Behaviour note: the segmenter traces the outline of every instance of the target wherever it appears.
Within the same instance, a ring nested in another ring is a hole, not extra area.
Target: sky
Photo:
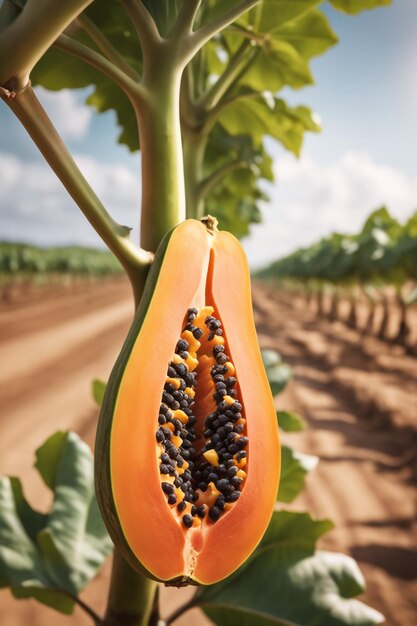
[[[352,232],[359,229],[371,210],[385,204],[398,219],[404,220],[417,209],[417,40],[415,33],[417,22],[417,2],[413,0],[394,0],[392,6],[349,17],[326,6],[326,12],[340,40],[339,44],[312,63],[316,85],[297,91],[286,90],[281,94],[292,104],[305,104],[312,107],[322,118],[323,133],[307,135],[300,160],[293,157],[272,140],[267,146],[274,159],[276,182],[266,188],[271,200],[263,209],[264,223],[252,227],[251,236],[243,241],[251,266],[258,267],[335,231]],[[0,102],[0,239],[27,241],[43,245],[76,243],[97,246],[101,245],[100,240],[43,160],[20,125],[4,104]],[[39,87],[38,96],[67,144],[84,174],[102,201],[118,221],[133,227],[132,239],[138,239],[140,196],[140,157],[116,143],[118,132],[113,112],[97,115],[82,103],[90,90],[49,92]]]

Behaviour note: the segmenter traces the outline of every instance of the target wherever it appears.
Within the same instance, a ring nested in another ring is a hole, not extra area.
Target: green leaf
[[[241,79],[242,84],[246,85],[257,91],[262,91],[269,90],[273,92],[278,91],[285,85],[298,89],[314,83],[312,75],[309,68],[307,60],[298,52],[294,46],[283,40],[271,38],[267,40],[260,50],[255,60]]]
[[[112,545],[100,515],[94,491],[92,455],[87,445],[74,433],[58,432],[47,440],[36,452],[36,467],[47,486],[54,491],[53,505],[47,516],[35,510],[27,503],[18,478],[0,477],[0,586],[8,586],[16,598],[33,598],[63,613],[71,613],[74,605],[72,596],[80,592],[95,575],[112,549]]]
[[[277,411],[277,417],[279,426],[283,431],[288,432],[296,432],[304,430],[306,426],[306,424],[304,420],[301,416],[294,412],[282,411]]]
[[[281,28],[289,23],[296,21],[310,11],[322,1],[320,0],[267,0],[262,3],[261,8],[256,8],[252,14],[254,17],[255,32],[259,33],[270,33]]]
[[[392,0],[329,0],[330,4],[337,9],[346,13],[351,14],[356,14],[364,10],[370,10],[376,8],[390,5],[392,2]]]
[[[94,379],[92,382],[92,394],[95,401],[98,406],[101,407],[106,387],[106,383],[103,381],[99,379]]]
[[[313,520],[309,513],[282,510],[274,512],[271,521],[265,534],[256,551],[266,548],[272,548],[281,545],[291,545],[308,550],[314,550],[317,540],[325,534],[334,528],[333,522],[327,519],[319,520]]]
[[[240,96],[224,108],[219,117],[219,122],[224,129],[232,135],[249,135],[255,147],[261,147],[265,137],[268,135],[281,142],[285,148],[299,156],[305,131],[317,132],[321,130],[314,113],[306,107],[302,106],[292,108],[287,105],[284,100],[273,97],[272,94],[261,94],[256,98],[252,97],[257,93],[250,89],[246,94],[244,90]]]
[[[217,626],[232,626],[236,624],[248,626],[369,626],[380,623],[383,619],[381,614],[353,598],[364,590],[364,579],[354,560],[344,555],[325,552],[314,552],[315,543],[319,537],[332,528],[332,523],[327,520],[314,521],[308,514],[282,511],[274,513],[271,523],[260,545],[252,556],[234,575],[215,585],[203,588],[197,593],[196,601]]]
[[[58,431],[53,435],[41,446],[36,450],[35,454],[36,460],[34,466],[38,471],[46,484],[51,490],[55,490],[55,482],[62,456],[67,440],[68,433],[63,431]]]
[[[281,449],[281,476],[278,494],[278,500],[286,503],[290,503],[297,497],[304,487],[305,479],[306,475],[316,467],[318,462],[318,457],[294,451],[289,446],[283,445]]]
[[[273,350],[262,350],[261,353],[273,396],[277,395],[282,392],[292,376],[292,371],[290,366],[283,362],[279,353]]]
[[[338,38],[334,32],[327,18],[321,11],[315,10],[311,10],[298,19],[286,24],[280,28],[274,28],[273,33],[275,38],[284,40],[291,44],[304,58],[309,59],[323,53],[338,42]]]

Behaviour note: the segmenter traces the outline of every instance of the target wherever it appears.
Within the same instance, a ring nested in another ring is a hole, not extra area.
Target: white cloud
[[[35,90],[40,101],[63,139],[71,140],[79,140],[84,138],[87,134],[92,117],[92,109],[77,100],[76,92],[68,89],[64,89],[57,92],[50,91],[40,87],[36,87]]]
[[[282,256],[300,246],[309,244],[332,231],[355,232],[360,228],[370,211],[385,203],[399,220],[405,220],[417,206],[417,177],[408,176],[400,170],[374,162],[366,152],[349,151],[331,163],[321,164],[307,155],[298,161],[287,155],[278,159],[276,164],[278,184],[271,189],[272,204],[264,207],[264,223],[252,228],[253,236],[244,243],[251,265],[255,267]],[[76,242],[86,245],[98,245],[100,240],[49,167],[41,161],[23,161],[14,155],[0,152],[0,238],[31,241],[46,244]],[[133,240],[137,239],[140,199],[140,166],[130,168],[124,165],[103,163],[87,154],[76,155],[76,161],[102,202],[118,222],[134,227]]]
[[[400,170],[375,162],[365,151],[348,151],[335,161],[324,165],[305,155],[298,161],[287,154],[276,162],[276,176],[278,183],[271,189],[271,204],[264,209],[264,223],[252,229],[253,236],[244,243],[251,265],[255,267],[284,255],[300,246],[309,244],[333,231],[352,232],[359,230],[369,213],[382,205],[386,205],[397,219],[404,220],[417,208],[417,177],[410,177]]]
[[[0,153],[0,187],[2,191],[0,198],[0,238],[29,241],[42,244],[65,243],[81,243],[85,245],[96,245],[101,242],[92,227],[88,225],[81,212],[69,196],[62,184],[46,164],[41,161],[24,162],[12,154]],[[140,174],[125,166],[102,163],[89,156],[79,155],[76,160],[80,168],[104,205],[118,222],[134,227],[139,223],[140,189]]]

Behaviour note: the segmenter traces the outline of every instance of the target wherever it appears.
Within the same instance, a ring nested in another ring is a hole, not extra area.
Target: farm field
[[[307,507],[314,516],[331,518],[337,526],[321,543],[322,548],[344,551],[357,559],[369,586],[363,600],[386,615],[388,626],[414,626],[417,612],[417,547],[416,543],[417,417],[417,358],[405,354],[403,349],[360,334],[338,322],[321,321],[302,299],[284,297],[259,283],[254,286],[255,314],[262,346],[278,349],[294,369],[294,378],[280,398],[280,409],[294,409],[304,416],[309,426],[305,432],[284,435],[283,439],[300,451],[318,455],[322,461],[307,481],[307,488],[291,507],[301,510]],[[132,309],[129,287],[124,279],[108,279],[88,286],[54,287],[32,291],[0,306],[0,358],[3,365],[0,377],[0,473],[21,475],[30,501],[39,507],[48,505],[48,496],[32,468],[34,449],[57,429],[73,428],[93,446],[97,411],[90,394],[90,381],[96,377],[106,379],[130,324]],[[7,591],[0,591],[0,624],[6,626],[73,626],[90,624],[77,608],[72,618],[63,617],[32,602],[16,602]],[[98,611],[103,609],[109,568],[106,567],[84,596]],[[181,626],[206,624],[205,619],[189,613],[176,623]],[[174,608],[176,591],[163,591],[168,597],[162,606]]]

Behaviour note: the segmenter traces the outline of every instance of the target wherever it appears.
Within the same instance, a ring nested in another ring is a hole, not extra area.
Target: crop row
[[[21,275],[69,274],[99,276],[120,273],[122,269],[118,261],[110,252],[89,248],[71,246],[67,247],[43,248],[21,243],[0,242],[0,275],[9,279]]]
[[[324,300],[332,300],[328,312],[332,319],[340,319],[339,304],[342,299],[349,299],[351,312],[343,319],[352,327],[357,327],[357,306],[359,302],[366,302],[368,307],[368,317],[364,330],[374,328],[375,311],[378,305],[384,308],[377,334],[381,339],[386,338],[393,298],[400,313],[397,333],[390,338],[408,347],[412,333],[408,319],[409,306],[417,302],[417,211],[413,214],[405,224],[400,224],[383,206],[369,216],[360,232],[355,234],[335,233],[306,248],[299,249],[287,256],[274,262],[256,274],[260,278],[273,280],[287,290],[302,290],[310,298],[317,297],[317,310],[322,315]]]

